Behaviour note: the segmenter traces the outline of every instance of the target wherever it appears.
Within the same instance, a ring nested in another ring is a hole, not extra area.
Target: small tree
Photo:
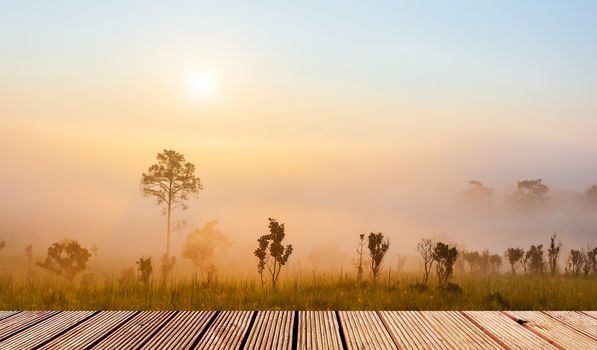
[[[150,283],[151,278],[153,271],[152,262],[152,258],[150,257],[140,257],[138,261],[136,262],[137,266],[138,274],[138,280],[142,282],[146,288],[147,287],[148,287]]]
[[[597,205],[597,185],[594,185],[584,193],[586,202],[590,205]]]
[[[376,281],[379,275],[383,260],[390,247],[390,242],[388,238],[384,237],[383,233],[379,232],[378,234],[371,232],[368,237],[368,246],[370,258],[370,269],[373,280]]]
[[[160,267],[161,269],[161,280],[162,284],[166,284],[168,280],[168,277],[172,271],[177,261],[176,257],[174,256],[168,256],[167,254],[163,254],[165,255],[162,255]]]
[[[71,240],[62,240],[64,241],[57,242],[48,248],[46,259],[42,262],[38,262],[38,265],[51,271],[60,276],[64,276],[68,281],[72,281],[76,276],[87,268],[87,263],[91,255],[88,249],[84,248],[77,241]]]
[[[208,271],[207,270],[211,271],[211,279],[214,279],[216,268],[209,262],[214,255],[216,249],[226,249],[232,244],[228,236],[224,232],[217,228],[218,223],[215,219],[204,224],[203,228],[193,230],[187,237],[183,247],[182,257],[188,259],[199,269],[202,280],[205,280],[205,275]]]
[[[463,192],[464,197],[469,200],[478,201],[485,201],[490,199],[493,195],[494,189],[484,186],[482,182],[477,180],[471,180],[467,183],[469,184],[469,188],[465,189]]]
[[[99,253],[99,247],[97,245],[93,244],[92,245],[90,249],[91,252],[93,257],[97,257]]]
[[[397,255],[396,264],[396,272],[398,273],[402,272],[407,261],[407,257],[402,255]]]
[[[516,273],[516,269],[515,267],[518,262],[520,262],[524,255],[524,250],[520,248],[515,248],[511,247],[506,250],[505,255],[511,267],[512,274],[515,275]]]
[[[585,255],[586,263],[588,267],[589,273],[590,271],[593,275],[597,274],[597,247],[593,248],[587,247],[587,250]]]
[[[573,274],[577,276],[583,272],[585,264],[586,264],[586,260],[585,256],[582,251],[571,249],[570,253],[568,257],[568,261],[567,272]]]
[[[490,269],[491,273],[498,273],[500,270],[502,263],[502,259],[499,255],[495,254],[494,254],[489,257],[489,261]]]
[[[423,279],[423,283],[426,287],[428,284],[429,277],[434,262],[433,253],[434,253],[435,243],[432,239],[428,238],[423,238],[417,245],[417,250],[421,256],[423,263],[423,272],[424,274]]]
[[[469,268],[469,272],[477,272],[481,271],[481,256],[478,251],[475,251],[467,252],[466,251],[462,253],[462,257],[467,264]]]
[[[25,247],[25,254],[27,259],[28,269],[28,273],[30,276],[32,271],[33,253],[33,246],[30,244]]]
[[[525,209],[532,209],[541,205],[548,200],[547,194],[549,190],[549,187],[543,184],[541,179],[537,179],[535,180],[528,180],[518,181],[517,186],[517,190],[510,195],[510,200],[515,204]]]
[[[490,270],[490,254],[488,250],[484,250],[481,254],[479,258],[479,267],[481,272],[485,274],[487,274]]]
[[[363,259],[365,240],[365,234],[360,234],[359,236],[359,240],[358,245],[356,249],[357,255],[357,281],[361,282],[363,277],[364,270],[363,265]]]
[[[552,234],[554,235],[550,238],[550,246],[548,249],[548,260],[549,270],[552,276],[557,272],[559,256],[560,255],[561,243],[555,243],[556,238],[556,234]]]
[[[184,155],[172,150],[164,150],[163,153],[157,153],[157,163],[149,167],[147,173],[143,173],[141,178],[140,189],[146,197],[150,196],[155,198],[158,205],[164,205],[164,210],[167,217],[166,230],[166,250],[163,260],[163,271],[167,274],[170,272],[175,260],[170,258],[170,238],[172,226],[172,211],[179,208],[183,210],[187,209],[186,201],[203,189],[199,178],[195,176],[195,167],[192,163],[186,162]]]
[[[525,257],[525,265],[530,273],[534,274],[538,274],[543,273],[545,266],[544,258],[543,245],[531,245],[530,249],[526,252]]]
[[[292,245],[283,246],[282,242],[285,236],[285,224],[279,224],[274,218],[269,218],[269,234],[263,235],[258,239],[258,248],[254,251],[254,255],[258,258],[258,271],[261,278],[262,286],[264,285],[263,276],[264,269],[267,268],[271,278],[272,288],[276,288],[279,275],[283,267],[287,262],[289,257],[292,253],[293,249]]]
[[[436,270],[441,287],[447,288],[449,284],[449,280],[453,274],[453,267],[458,255],[457,249],[441,242],[437,242],[434,249],[433,258],[435,262]]]

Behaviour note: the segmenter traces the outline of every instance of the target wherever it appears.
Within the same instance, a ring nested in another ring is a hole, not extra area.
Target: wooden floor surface
[[[463,311],[297,311],[130,311],[0,311],[0,349],[234,349],[421,349],[562,349],[597,350],[597,313],[590,311],[575,312],[571,311]]]

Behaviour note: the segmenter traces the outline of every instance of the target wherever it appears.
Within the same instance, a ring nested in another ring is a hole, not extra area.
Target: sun
[[[201,76],[194,79],[193,84],[193,88],[196,93],[200,96],[206,96],[212,93],[213,89],[213,83],[211,79],[209,77],[205,76]]]

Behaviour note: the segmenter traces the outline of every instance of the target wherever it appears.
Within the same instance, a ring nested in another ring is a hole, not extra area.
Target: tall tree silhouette
[[[165,266],[169,267],[165,273],[167,274],[173,265],[173,261],[170,257],[170,240],[172,225],[172,211],[179,208],[183,210],[187,209],[186,201],[199,192],[202,188],[200,178],[195,176],[195,166],[191,163],[186,161],[184,155],[180,154],[173,150],[166,150],[156,155],[157,163],[150,166],[147,172],[142,174],[140,189],[146,197],[154,197],[158,205],[162,205],[167,217],[166,232],[166,253],[162,260],[166,262]]]

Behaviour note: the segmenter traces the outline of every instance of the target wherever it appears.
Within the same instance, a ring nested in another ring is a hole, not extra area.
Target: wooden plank
[[[521,319],[527,321],[523,326],[531,329],[545,338],[553,341],[562,347],[568,349],[597,349],[597,341],[587,336],[580,333],[550,317],[538,311],[509,311],[504,313],[515,319]]]
[[[135,316],[107,337],[101,340],[99,343],[92,347],[92,349],[130,349],[139,347],[145,342],[166,322],[175,315],[176,311],[144,311]]]
[[[529,349],[558,349],[545,340],[525,328],[507,316],[497,311],[467,311],[462,313],[471,321],[489,332],[508,347],[512,349],[528,350]]]
[[[291,349],[292,345],[292,333],[294,321],[294,312],[290,311],[259,311],[255,320],[253,327],[250,331],[249,337],[245,349],[257,349],[261,350],[270,349]]]
[[[382,321],[375,311],[340,311],[339,314],[341,325],[345,335],[346,343],[348,349],[357,349],[361,350],[368,349],[399,349],[386,329]]]
[[[334,311],[300,311],[299,314],[297,349],[308,350],[314,349],[327,350],[325,349],[339,350],[343,349],[340,334],[339,325]]]
[[[10,316],[14,315],[18,313],[18,311],[0,311],[0,320],[1,320]]]
[[[419,312],[413,311],[386,311],[378,313],[388,328],[393,337],[401,348],[410,349],[437,349],[450,350],[445,339],[429,325]]]
[[[175,350],[191,349],[194,343],[201,333],[206,327],[211,318],[216,314],[212,311],[184,311],[179,313],[173,318],[140,349],[177,349]]]
[[[55,339],[43,345],[40,349],[49,350],[73,350],[85,348],[91,345],[103,337],[115,328],[122,324],[138,312],[132,311],[103,311],[73,328]]]
[[[554,318],[572,328],[592,338],[593,339],[597,339],[597,320],[585,314],[579,312],[567,311],[545,311],[544,313]]]
[[[0,348],[13,349],[29,349],[39,345],[44,342],[52,338],[80,322],[93,315],[96,312],[88,311],[65,311],[42,321],[20,332],[1,342],[0,343]]]
[[[209,350],[210,349],[239,349],[243,339],[248,330],[253,312],[249,311],[222,311],[216,318],[214,322],[209,328],[195,349]]]
[[[504,349],[498,343],[467,319],[461,313],[454,311],[423,311],[421,313],[430,326],[440,334],[453,349],[467,349],[493,350]]]
[[[0,320],[0,340],[3,340],[37,323],[55,315],[59,313],[59,311],[30,311],[26,312],[22,312],[7,318]]]
[[[581,311],[584,313],[596,319],[597,319],[597,311]]]

